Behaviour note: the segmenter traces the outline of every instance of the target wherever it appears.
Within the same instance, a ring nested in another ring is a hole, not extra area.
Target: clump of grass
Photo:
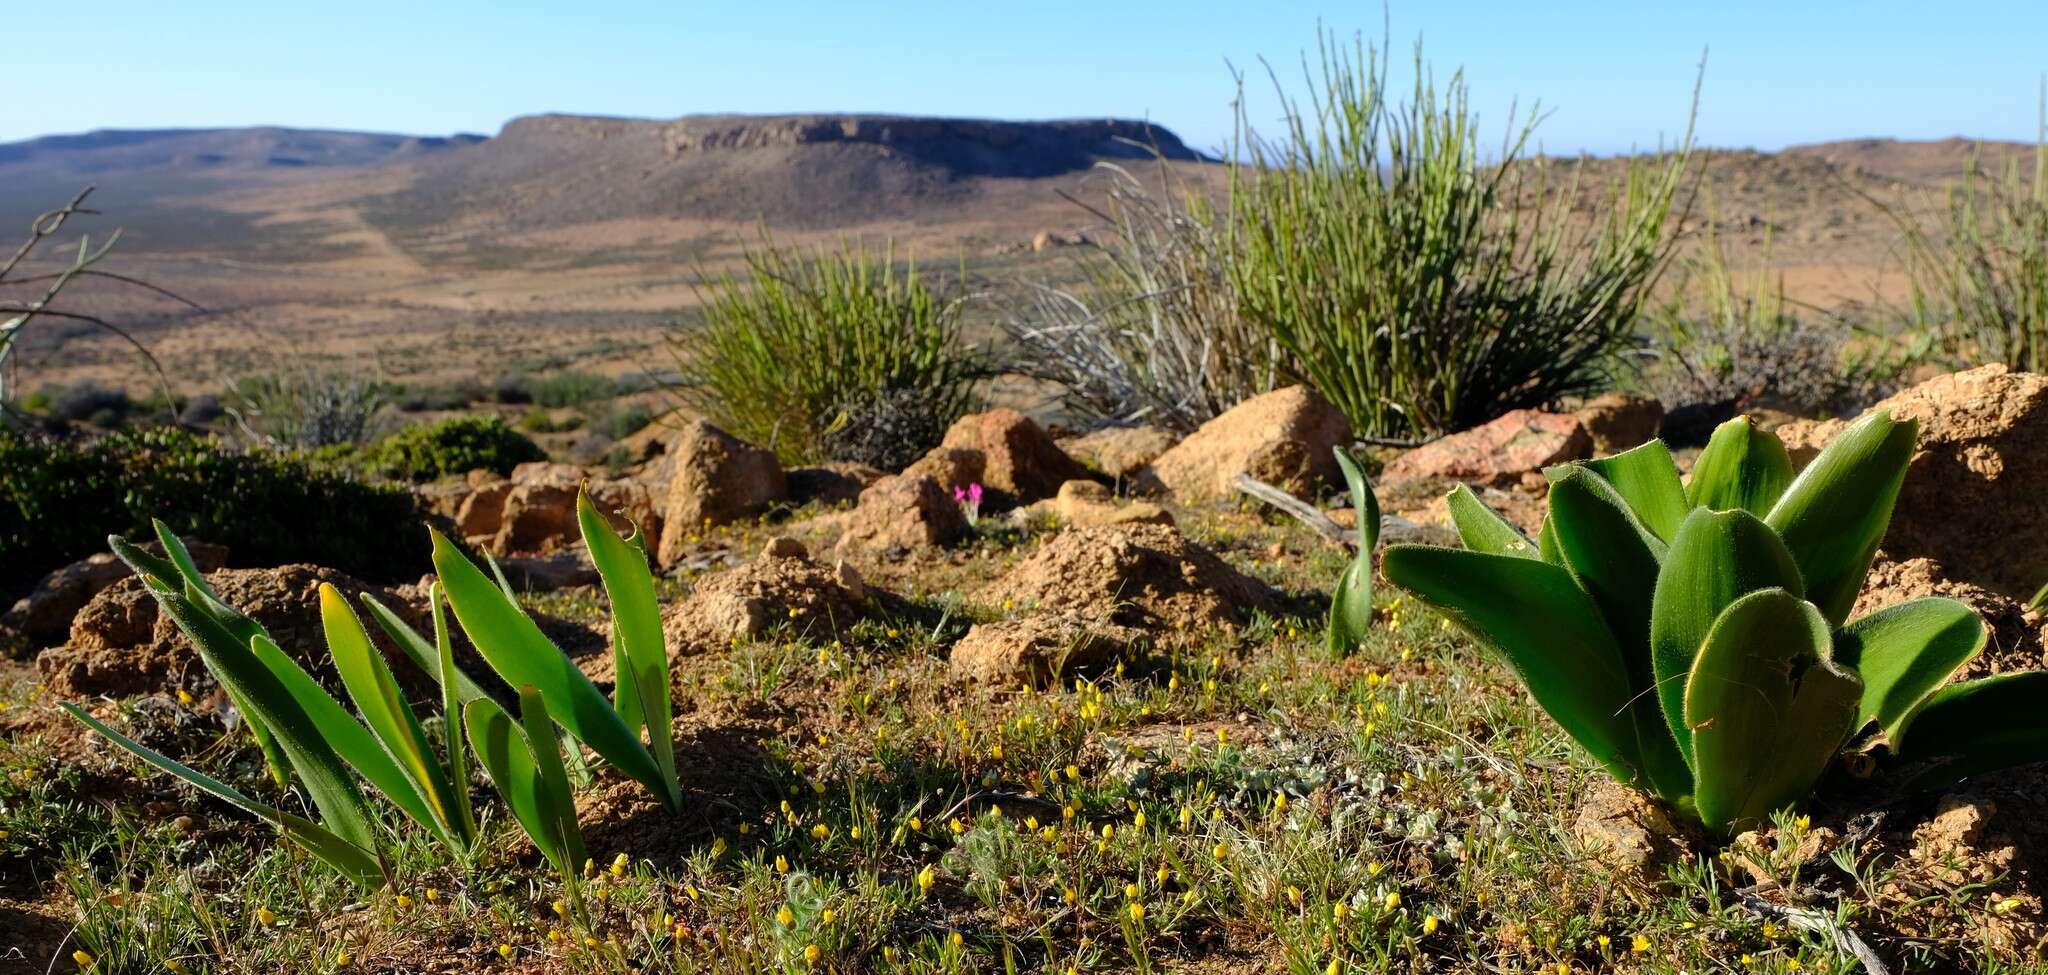
[[[1944,355],[1957,364],[2002,363],[2015,370],[2048,370],[2048,90],[2044,90],[2041,132],[2030,160],[2013,152],[1994,173],[1974,154],[1959,185],[1950,186],[1932,206],[1932,219],[1924,219],[1904,207],[1882,207],[1904,233],[1913,322],[1937,340]]]
[[[1433,434],[1471,426],[1506,411],[1594,390],[1608,383],[1617,354],[1630,346],[1637,309],[1672,253],[1668,219],[1681,192],[1692,144],[1690,128],[1674,150],[1628,165],[1624,179],[1589,219],[1570,212],[1581,200],[1576,178],[1561,188],[1547,184],[1550,165],[1530,145],[1540,114],[1510,125],[1496,159],[1482,158],[1477,122],[1461,73],[1439,88],[1418,50],[1411,100],[1397,105],[1387,83],[1387,59],[1362,41],[1352,50],[1326,35],[1320,39],[1320,71],[1305,66],[1306,95],[1299,100],[1280,92],[1286,124],[1277,139],[1256,132],[1240,101],[1231,185],[1233,248],[1228,261],[1243,315],[1267,330],[1297,360],[1301,373],[1348,416],[1360,433],[1384,436]]]
[[[1156,194],[1127,170],[1107,163],[1099,168],[1109,179],[1104,209],[1095,212],[1106,228],[1107,238],[1083,264],[1085,284],[1075,289],[1033,284],[1024,310],[1005,319],[1005,329],[1017,349],[1015,369],[1061,385],[1065,407],[1077,415],[1103,424],[1145,422],[1187,432],[1248,398],[1274,388],[1288,372],[1286,356],[1271,334],[1242,315],[1228,265],[1227,227],[1220,225],[1206,198],[1175,184],[1163,160],[1159,166],[1162,191]]]
[[[578,406],[588,402],[609,398],[617,393],[619,387],[608,377],[593,373],[571,370],[545,376],[532,389],[534,403],[545,408],[560,408]]]
[[[805,255],[767,243],[747,254],[744,278],[726,271],[700,285],[705,306],[702,326],[674,332],[685,398],[730,432],[771,447],[788,462],[827,457],[824,437],[860,399],[881,391],[920,390],[940,429],[970,408],[973,385],[986,371],[961,336],[961,297],[943,297],[912,264],[897,264],[892,249],[877,256],[859,243]]]

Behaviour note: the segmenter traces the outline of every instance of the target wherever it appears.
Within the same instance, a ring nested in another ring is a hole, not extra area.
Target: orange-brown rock
[[[1150,467],[1160,482],[1177,496],[1191,501],[1232,496],[1234,480],[1243,473],[1303,497],[1311,497],[1340,476],[1331,449],[1350,440],[1350,425],[1342,413],[1309,387],[1294,386],[1255,396],[1202,425],[1198,430],[1156,458]]]

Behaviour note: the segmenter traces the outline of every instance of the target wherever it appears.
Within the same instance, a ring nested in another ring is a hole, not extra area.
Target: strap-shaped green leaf
[[[60,706],[73,717],[113,743],[148,763],[245,812],[272,823],[291,841],[321,860],[367,892],[382,887],[388,880],[376,855],[311,821],[253,799],[228,785],[152,750],[119,733],[72,703],[64,702]]]
[[[1889,742],[1893,751],[1907,766],[1909,788],[1920,790],[1942,789],[1973,775],[2048,761],[2048,672],[2030,671],[1999,675],[1947,685],[1928,698],[1921,707],[1907,716]]]
[[[1650,626],[1651,662],[1657,693],[1670,733],[1680,751],[1695,767],[1691,732],[1684,719],[1685,684],[1711,628],[1728,606],[1749,593],[1777,587],[1799,597],[1804,590],[1797,567],[1776,534],[1758,518],[1740,509],[1721,511],[1699,508],[1687,517],[1666,553],[1653,593]]]
[[[162,611],[191,639],[208,669],[271,733],[319,813],[322,825],[350,843],[367,850],[380,851],[370,811],[353,779],[330,743],[331,732],[312,719],[277,674],[259,660],[256,648],[271,642],[260,636],[242,645],[208,613],[196,607],[186,593],[145,578]]]
[[[1882,410],[1871,413],[1847,427],[1798,475],[1771,510],[1765,521],[1779,534],[1801,570],[1807,598],[1819,607],[1832,626],[1841,626],[1854,603],[1887,527],[1916,444],[1917,422],[1896,422]]]
[[[552,747],[536,747],[533,752],[542,812],[571,870],[587,858],[566,770],[559,749]],[[528,742],[552,742],[553,726],[540,693],[530,685],[520,687],[520,717]]]
[[[178,537],[159,519],[152,523],[170,558],[160,558],[116,535],[108,537],[109,548],[146,582],[154,581],[153,587],[194,592],[199,602],[194,605],[209,615],[243,645],[257,634],[268,635],[261,626],[217,598]],[[292,780],[289,760],[255,712],[233,687],[223,686],[232,704],[243,717],[243,724],[257,743],[273,779],[281,787],[288,788]]]
[[[1328,647],[1333,654],[1342,656],[1354,652],[1369,631],[1372,618],[1373,582],[1372,562],[1380,527],[1380,509],[1371,485],[1354,458],[1341,447],[1333,447],[1333,452],[1347,482],[1357,520],[1357,548],[1354,558],[1341,575],[1333,591],[1327,631]]]
[[[1762,517],[1769,513],[1793,478],[1792,464],[1783,443],[1775,434],[1757,429],[1749,416],[1739,416],[1720,425],[1695,461],[1686,494],[1691,506],[1719,510],[1742,509]]]
[[[1835,638],[1836,661],[1854,670],[1865,683],[1857,719],[1858,728],[1874,719],[1891,740],[1908,714],[1981,650],[1987,639],[1982,619],[1968,606],[1951,598],[1927,597],[1892,606],[1850,622]]]
[[[446,835],[426,798],[393,756],[377,741],[376,737],[267,636],[258,636],[251,640],[251,652],[274,675],[296,705],[320,731],[335,755],[413,820],[433,830],[446,841]]]
[[[612,634],[617,662],[616,709],[630,731],[637,735],[639,727],[647,727],[650,751],[668,786],[664,798],[673,809],[680,801],[673,750],[669,665],[659,605],[646,553],[639,545],[618,535],[584,492],[578,492],[578,520],[585,542],[603,582],[612,612]]]
[[[461,681],[468,679],[456,667],[453,654],[452,639],[445,614],[441,586],[436,582],[429,587],[428,597],[435,638],[437,680],[442,693],[447,778],[452,787],[458,818],[463,833],[473,844],[479,834],[470,796],[470,780],[465,744],[466,736],[461,726]]]
[[[1590,467],[1574,466],[1563,471],[1550,488],[1550,515],[1565,568],[1597,605],[1619,651],[1630,682],[1629,714],[1637,727],[1643,767],[1655,792],[1674,799],[1691,793],[1691,774],[1667,726],[1656,692],[1650,648],[1650,621],[1654,591],[1666,544],[1644,525],[1618,490]]]
[[[1498,652],[1524,683],[1536,701],[1570,736],[1623,783],[1644,784],[1636,728],[1627,714],[1632,691],[1620,652],[1594,604],[1563,568],[1532,559],[1421,545],[1393,545],[1383,553],[1381,567],[1386,579],[1440,610],[1482,644]]]
[[[1376,549],[1381,527],[1381,511],[1371,482],[1350,452],[1341,447],[1333,447],[1333,452],[1345,479],[1356,517],[1359,551],[1368,553]]]
[[[1533,559],[1541,558],[1536,545],[1514,525],[1487,506],[1467,485],[1459,484],[1448,494],[1447,505],[1452,522],[1466,548],[1473,551]]]
[[[1692,507],[1688,502],[1681,477],[1669,450],[1662,441],[1653,439],[1637,447],[1608,457],[1584,461],[1570,466],[1592,471],[1608,482],[1626,502],[1639,521],[1658,538],[1668,542]]]
[[[456,618],[479,652],[510,686],[533,685],[546,701],[548,713],[581,742],[666,802],[674,801],[668,781],[645,746],[628,729],[611,704],[550,640],[506,592],[495,584],[437,531],[433,536],[433,561]]]
[[[319,588],[321,618],[328,649],[348,693],[384,752],[397,763],[430,813],[427,824],[457,851],[466,850],[470,839],[458,810],[453,786],[410,705],[403,698],[395,679],[345,598],[334,586],[324,583]]]
[[[424,674],[447,674],[439,666],[437,648],[402,618],[367,592],[358,597],[371,617],[395,644]],[[491,697],[466,671],[457,668],[453,669],[454,684],[459,700],[465,702]],[[437,626],[441,622],[439,597],[435,602]],[[437,581],[432,588],[435,593],[443,593]]]
[[[559,871],[567,872],[576,868],[561,845],[550,802],[544,801],[533,749],[521,728],[496,702],[486,697],[467,702],[463,710],[463,720],[475,755],[515,819],[540,851]],[[552,734],[544,740],[553,743]]]
[[[1748,594],[1730,605],[1716,620],[1686,681],[1685,716],[1692,731],[1696,777],[1695,806],[1704,826],[1721,833],[1760,823],[1774,812],[1807,796],[1853,728],[1861,682],[1831,661],[1829,626],[1817,608],[1782,589],[1770,589]]]

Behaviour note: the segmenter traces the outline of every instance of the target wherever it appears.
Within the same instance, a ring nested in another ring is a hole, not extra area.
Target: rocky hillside
[[[1119,120],[1024,122],[879,116],[695,116],[665,121],[548,115],[516,119],[485,145],[427,164],[413,186],[388,198],[376,209],[390,222],[412,224],[482,219],[521,229],[647,217],[765,222],[775,227],[835,227],[881,220],[943,221],[1016,188],[1014,184],[1080,174],[1100,160],[1144,160],[1154,146],[1170,160],[1199,160],[1172,132],[1142,122]]]

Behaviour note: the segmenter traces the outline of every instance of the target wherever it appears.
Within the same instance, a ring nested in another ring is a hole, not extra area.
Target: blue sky
[[[1538,134],[1550,152],[1614,152],[1678,133],[1699,58],[1709,54],[1698,130],[1705,145],[1762,147],[1861,136],[2033,138],[2041,74],[2048,69],[2048,3],[1987,0],[1968,6],[1886,0],[1721,0],[1688,4],[1575,0],[1349,3],[1256,0],[1222,3],[1133,0],[1040,0],[1034,3],[820,2],[454,2],[361,0],[326,5],[232,0],[99,0],[18,5],[7,17],[9,96],[0,99],[0,141],[96,128],[270,124],[420,133],[493,132],[509,117],[545,111],[663,117],[702,112],[868,111],[1026,118],[1109,115],[1152,118],[1201,148],[1219,146],[1230,134],[1233,85],[1227,63],[1255,70],[1262,55],[1292,76],[1321,23],[1378,38],[1385,22],[1403,59],[1418,36],[1439,72],[1463,66],[1482,114],[1498,123],[1515,97],[1552,110]],[[1254,77],[1253,120],[1272,114],[1263,73]]]

